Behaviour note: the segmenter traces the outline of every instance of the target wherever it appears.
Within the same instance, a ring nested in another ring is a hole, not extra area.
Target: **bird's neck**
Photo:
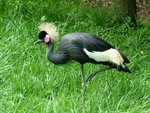
[[[62,51],[60,55],[59,51],[55,52],[56,53],[53,52],[54,48],[54,44],[55,43],[51,42],[47,44],[48,46],[47,52],[47,56],[48,60],[55,64],[62,64],[66,63],[67,59],[63,53]]]
[[[55,43],[51,42],[46,45],[48,45],[47,52],[47,56],[48,60],[51,60],[49,61],[54,62],[55,54],[56,53],[53,53],[54,48],[54,44]]]
[[[55,54],[53,52],[54,48],[54,44],[55,43],[51,42],[46,45],[48,45],[47,52],[47,56],[51,54]]]

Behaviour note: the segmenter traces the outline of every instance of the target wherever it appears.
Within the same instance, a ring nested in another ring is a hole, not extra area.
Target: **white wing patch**
[[[102,62],[107,61],[114,63],[118,65],[123,65],[124,60],[117,50],[116,49],[112,49],[112,48],[102,52],[96,51],[91,52],[89,51],[85,48],[83,48],[84,52],[88,55],[88,57],[93,59],[98,62]]]

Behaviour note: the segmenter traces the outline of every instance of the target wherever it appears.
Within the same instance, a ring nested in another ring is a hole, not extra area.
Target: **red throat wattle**
[[[46,37],[45,39],[45,43],[49,43],[50,41],[50,37]]]

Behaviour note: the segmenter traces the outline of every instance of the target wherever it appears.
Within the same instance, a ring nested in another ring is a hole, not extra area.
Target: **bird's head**
[[[51,40],[50,36],[45,32],[47,31],[41,31],[38,36],[39,40],[35,41],[34,44],[43,43],[49,44],[47,43],[51,42]]]
[[[45,42],[44,43],[48,44],[50,42],[56,41],[59,35],[57,31],[57,30],[56,26],[52,23],[48,23],[44,22],[45,23],[41,23],[39,27],[40,32],[38,36],[39,40],[38,39],[35,43],[34,41],[34,44]]]

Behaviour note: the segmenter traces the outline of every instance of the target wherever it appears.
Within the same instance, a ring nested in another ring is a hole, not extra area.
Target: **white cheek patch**
[[[84,52],[88,55],[88,57],[93,59],[98,62],[103,62],[108,61],[114,63],[118,65],[123,64],[124,60],[120,54],[116,49],[112,49],[112,48],[102,52],[95,51],[91,52],[89,51],[85,48],[83,48]]]
[[[45,43],[49,43],[50,41],[50,36],[48,35],[46,35],[45,40],[44,39]]]

